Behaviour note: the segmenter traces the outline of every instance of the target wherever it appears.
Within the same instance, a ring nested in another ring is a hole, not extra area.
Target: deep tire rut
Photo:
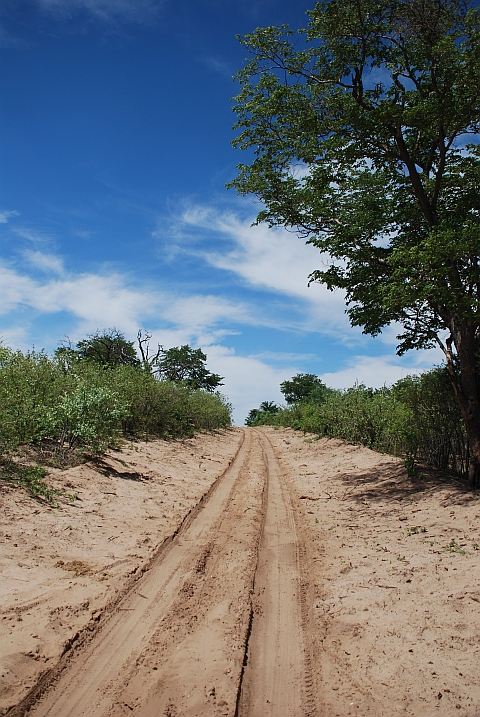
[[[224,715],[231,717],[305,717],[315,715],[314,688],[309,667],[308,629],[309,615],[308,582],[302,577],[304,549],[298,539],[289,489],[269,441],[262,432],[250,429],[232,464],[194,510],[173,539],[161,551],[148,570],[112,612],[90,642],[73,652],[55,681],[34,704],[25,703],[24,711],[36,717],[118,717],[132,713],[139,717],[175,717]]]

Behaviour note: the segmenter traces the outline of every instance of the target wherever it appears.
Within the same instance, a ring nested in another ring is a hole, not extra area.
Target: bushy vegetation
[[[437,368],[418,376],[408,376],[389,387],[376,390],[360,384],[343,391],[328,389],[306,396],[275,412],[254,409],[250,413],[250,420],[247,425],[273,425],[290,427],[322,436],[340,438],[353,443],[360,443],[372,449],[404,457],[407,468],[413,473],[418,462],[437,468],[453,471],[462,475],[468,474],[469,452],[464,423],[445,368]],[[283,382],[282,387],[288,390],[292,382]]]
[[[60,462],[73,455],[84,453],[100,453],[123,437],[148,439],[153,437],[168,438],[190,436],[200,430],[213,430],[228,426],[231,421],[231,406],[221,394],[194,387],[187,381],[162,380],[152,371],[152,367],[135,358],[134,346],[117,330],[109,330],[89,337],[75,346],[61,346],[52,357],[43,352],[30,351],[25,353],[0,346],[0,455],[3,479],[26,486],[32,494],[42,495],[42,477],[36,468],[20,471],[16,469],[19,452]],[[208,380],[209,373],[204,367],[204,374]]]

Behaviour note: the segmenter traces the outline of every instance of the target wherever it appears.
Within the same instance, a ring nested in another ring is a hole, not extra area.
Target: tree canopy
[[[71,344],[60,346],[54,354],[68,363],[85,360],[94,362],[105,367],[112,367],[122,365],[139,366],[140,362],[137,355],[134,343],[127,340],[124,334],[115,328],[110,328],[90,334],[87,338],[79,341],[73,349]]]
[[[480,24],[478,8],[459,0],[321,0],[308,12],[309,24],[296,35],[287,26],[260,28],[240,40],[252,56],[237,76],[242,86],[235,105],[240,133],[233,144],[242,149],[255,149],[251,164],[239,164],[239,174],[231,184],[241,194],[254,194],[264,203],[257,220],[294,229],[321,252],[324,268],[313,271],[308,279],[345,292],[349,320],[374,336],[390,323],[400,325],[398,352],[438,345],[444,353],[449,374],[464,419],[472,454],[470,479],[480,486],[480,204]]]
[[[280,409],[275,402],[271,401],[262,401],[258,409],[251,409],[248,414],[245,420],[245,425],[248,426],[262,425],[265,417],[269,417],[275,415],[279,413]]]
[[[303,401],[321,403],[329,389],[323,383],[320,378],[313,374],[307,374],[301,373],[296,375],[290,380],[286,380],[280,384],[280,389],[284,396],[287,404],[292,405]]]
[[[193,389],[203,389],[210,392],[215,391],[220,385],[223,377],[208,370],[205,365],[207,358],[206,354],[200,349],[193,349],[188,345],[184,345],[180,347],[175,347],[165,350],[159,346],[159,355],[156,364],[156,371],[159,377],[177,383],[182,383]]]

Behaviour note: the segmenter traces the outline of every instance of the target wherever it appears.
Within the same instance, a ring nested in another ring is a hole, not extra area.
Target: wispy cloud
[[[45,234],[29,228],[24,226],[16,226],[11,228],[15,235],[30,242],[35,245],[43,245],[51,242],[51,237]]]
[[[48,254],[37,251],[26,250],[23,254],[27,262],[32,266],[46,273],[52,273],[60,275],[64,273],[63,261],[58,257],[52,254]]]
[[[316,284],[308,287],[308,275],[327,261],[327,257],[322,255],[312,246],[303,244],[298,237],[282,228],[269,228],[265,225],[252,226],[253,217],[243,218],[233,212],[223,212],[211,207],[193,205],[186,208],[174,219],[174,238],[178,250],[197,255],[214,267],[234,273],[247,285],[303,300],[305,308],[305,325],[325,331],[344,332],[349,326],[345,313],[344,293],[340,291],[332,293],[323,286]],[[202,240],[206,240],[211,244],[211,238],[221,239],[222,250],[212,251],[203,247]]]
[[[28,307],[42,314],[49,314],[68,311],[79,322],[77,326],[79,331],[88,331],[100,328],[118,325],[129,333],[135,332],[139,324],[139,317],[156,311],[160,297],[153,297],[147,292],[129,287],[123,278],[117,275],[105,276],[85,274],[72,277],[41,282],[6,267],[0,267],[0,312],[6,314],[21,307]]]
[[[336,372],[325,373],[320,376],[326,385],[333,388],[344,388],[352,386],[356,383],[364,383],[367,387],[378,388],[391,385],[407,375],[418,374],[430,369],[434,363],[440,364],[442,358],[438,350],[420,351],[404,357],[400,357],[393,355],[375,356],[354,356],[347,360],[347,366]]]
[[[206,57],[202,57],[199,61],[217,74],[221,75],[221,76],[226,78],[231,79],[235,72],[231,65],[227,61],[217,57],[211,56]]]
[[[217,342],[224,336],[233,333],[232,324],[260,325],[262,320],[244,303],[235,303],[224,297],[204,294],[187,295],[137,286],[120,274],[66,274],[61,259],[54,255],[31,251],[25,253],[28,263],[43,272],[57,274],[56,278],[40,280],[10,267],[0,266],[0,313],[6,315],[23,307],[42,314],[70,313],[75,323],[75,335],[94,330],[115,326],[133,337],[141,325],[155,328],[154,342],[166,343],[174,337],[177,342],[207,345]]]
[[[15,216],[19,216],[19,212],[12,210],[3,210],[5,211],[0,211],[0,224],[7,224],[10,218]]]

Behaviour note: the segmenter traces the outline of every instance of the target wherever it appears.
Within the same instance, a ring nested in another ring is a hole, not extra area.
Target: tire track
[[[307,633],[309,624],[308,583],[302,579],[302,563],[304,559],[304,549],[299,544],[290,496],[279,464],[269,440],[258,432],[261,436],[268,472],[268,496],[263,533],[261,538],[255,584],[251,628],[235,717],[303,717],[315,715],[315,695]]]
[[[218,522],[234,498],[237,484],[246,473],[251,457],[254,436],[245,431],[245,440],[233,462],[181,527],[147,572],[124,598],[91,642],[76,655],[42,699],[29,712],[36,717],[74,717],[106,715],[112,708],[112,694],[121,693],[125,686],[118,681],[127,673],[130,665],[135,665],[178,596],[187,597],[189,576],[191,583],[196,566],[209,559],[206,550],[218,530]],[[125,714],[129,713],[127,705]]]
[[[315,693],[310,660],[309,623],[310,588],[306,576],[307,553],[298,538],[290,494],[272,446],[263,432],[248,428],[243,443],[229,468],[224,472],[152,562],[149,569],[114,608],[89,642],[77,641],[52,687],[32,705],[33,699],[15,714],[21,717],[29,707],[32,717],[120,717],[134,713],[135,717],[313,717],[315,713]]]

